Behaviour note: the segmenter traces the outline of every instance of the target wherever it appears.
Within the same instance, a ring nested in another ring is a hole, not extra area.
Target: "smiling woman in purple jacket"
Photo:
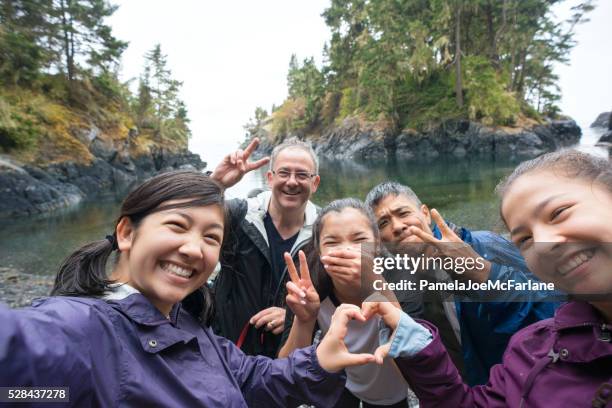
[[[553,318],[530,325],[513,336],[501,362],[491,369],[489,383],[471,388],[464,384],[441,342],[435,327],[424,321],[415,321],[387,303],[371,303],[364,306],[364,316],[381,313],[386,324],[395,331],[391,341],[377,350],[377,360],[387,355],[393,358],[419,398],[421,406],[480,407],[612,407],[612,168],[609,160],[574,151],[563,151],[545,155],[520,165],[498,189],[502,198],[501,214],[513,241],[519,248],[529,267],[538,277],[579,298],[560,307]]]
[[[349,319],[365,320],[357,307],[343,306],[334,317],[333,328],[318,346],[297,350],[286,359],[273,360],[263,357],[248,357],[228,341],[213,334],[206,324],[210,316],[210,297],[203,286],[215,267],[225,233],[223,189],[202,173],[183,171],[162,174],[146,182],[129,194],[123,203],[113,235],[84,246],[68,257],[60,268],[51,297],[39,301],[31,308],[10,310],[0,304],[0,387],[69,387],[69,406],[212,406],[235,407],[255,406],[280,407],[306,402],[322,406],[332,406],[344,387],[343,367],[371,362],[374,356],[349,354],[343,341]],[[107,259],[115,252],[115,262],[109,275],[106,269]]]

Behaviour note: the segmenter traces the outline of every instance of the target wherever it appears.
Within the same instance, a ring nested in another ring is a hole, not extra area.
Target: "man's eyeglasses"
[[[293,174],[296,180],[300,182],[304,182],[312,178],[317,175],[306,172],[298,171],[300,172],[292,172],[285,170],[282,169],[277,171],[272,170],[272,173],[277,176],[280,180],[288,180],[291,176]]]

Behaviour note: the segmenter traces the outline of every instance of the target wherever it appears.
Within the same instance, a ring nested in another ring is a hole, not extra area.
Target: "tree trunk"
[[[460,29],[461,21],[461,13],[462,9],[461,0],[456,0],[456,11],[455,34],[455,58],[456,80],[455,92],[456,94],[456,102],[459,107],[463,107],[463,99],[462,80],[461,57]]]
[[[488,53],[491,61],[494,62],[496,61],[496,45],[495,38],[493,8],[490,1],[488,1],[485,10],[486,19],[487,27],[487,33],[489,49]]]
[[[525,77],[526,63],[527,50],[526,49],[521,52],[520,69],[517,79],[515,90],[517,93],[518,99],[521,100],[523,99],[524,77]]]
[[[12,0],[5,0],[3,5],[4,11],[4,17],[5,21],[1,22],[8,27],[12,26],[13,21],[14,17],[14,10],[12,2]]]
[[[464,11],[464,13],[462,13],[465,21],[464,28],[464,37],[465,41],[463,43],[462,47],[466,54],[467,55],[471,55],[472,45],[470,34],[470,30],[472,21],[473,12],[468,12],[467,15]]]
[[[502,21],[499,28],[495,34],[493,41],[493,49],[496,60],[500,59],[497,52],[497,45],[501,37],[504,33],[506,29],[507,23],[507,16],[508,0],[503,0],[502,11]]]
[[[64,53],[67,72],[67,75],[70,85],[74,79],[74,42],[71,38],[72,31],[69,23],[67,17],[68,12],[67,7],[65,0],[61,0],[60,4],[61,8],[62,31],[63,35],[64,47]]]

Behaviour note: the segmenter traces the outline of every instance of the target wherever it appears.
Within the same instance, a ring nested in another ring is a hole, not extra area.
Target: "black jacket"
[[[247,200],[239,199],[230,200],[226,203],[229,217],[229,230],[220,257],[221,268],[214,282],[215,311],[212,326],[216,334],[223,336],[236,343],[246,326],[247,333],[241,348],[246,354],[276,357],[281,337],[248,324],[250,318],[258,312],[272,306],[284,307],[286,294],[285,284],[288,278],[285,268],[280,282],[274,282],[272,278],[272,266],[267,238],[263,222],[271,196],[271,192],[264,192],[255,197]],[[309,240],[312,234],[312,224],[316,217],[317,207],[309,201],[306,210],[305,224],[298,235],[291,254],[296,255],[298,250]]]

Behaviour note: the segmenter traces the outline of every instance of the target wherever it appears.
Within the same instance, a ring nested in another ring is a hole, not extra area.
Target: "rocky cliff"
[[[602,146],[612,147],[612,112],[604,112],[599,114],[597,118],[590,126],[592,128],[596,128],[603,132],[602,136],[598,139],[598,145],[604,145]]]
[[[332,159],[389,159],[408,160],[446,156],[463,157],[467,155],[491,155],[497,157],[533,157],[542,153],[578,143],[581,135],[581,130],[573,120],[561,120],[551,121],[546,124],[536,124],[520,128],[491,128],[478,123],[462,120],[446,120],[436,127],[427,131],[418,131],[410,129],[399,132],[393,132],[383,125],[364,122],[356,118],[347,118],[339,125],[328,128],[320,136],[310,138],[316,151],[320,156]],[[256,134],[263,141],[260,150],[268,153],[276,143],[280,143],[284,138],[279,138],[273,144],[263,127]]]
[[[67,161],[40,166],[34,163],[22,164],[7,156],[0,156],[0,218],[23,216],[47,212],[76,204],[85,199],[90,199],[103,194],[116,193],[124,191],[137,181],[159,172],[174,169],[203,169],[206,165],[197,155],[185,150],[173,151],[153,146],[141,150],[136,154],[131,154],[129,148],[119,147],[101,139],[94,138],[88,146],[93,159],[86,163],[81,160]]]

